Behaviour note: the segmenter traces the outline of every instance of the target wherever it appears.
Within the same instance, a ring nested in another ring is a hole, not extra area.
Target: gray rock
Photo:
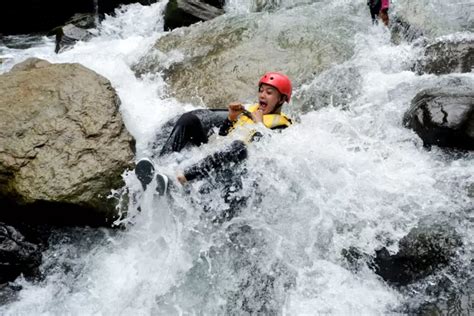
[[[452,73],[463,73],[472,72],[474,65],[474,36],[467,37],[448,39],[441,39],[427,45],[425,49],[424,56],[417,61],[415,67],[418,74],[429,73],[438,75]]]
[[[411,103],[411,108],[405,113],[403,121],[406,126],[414,130],[422,139],[425,146],[436,145],[442,147],[455,148],[469,150],[474,150],[474,92],[472,87],[461,86],[456,88],[451,87],[447,88],[427,89],[420,92],[414,97]]]
[[[74,24],[66,24],[65,26],[57,28],[54,31],[56,39],[55,40],[55,52],[59,53],[63,51],[67,48],[73,46],[76,42],[89,40],[93,35],[91,32],[83,28],[75,26]]]
[[[115,216],[114,203],[107,198],[111,190],[122,185],[121,175],[134,156],[131,148],[132,138],[126,130],[119,111],[119,99],[109,81],[96,73],[79,64],[54,64],[38,59],[29,59],[13,67],[11,71],[0,76],[0,120],[2,128],[0,135],[0,200],[8,200],[20,205],[33,205],[39,203],[65,204],[72,207],[62,207],[63,216],[80,216],[72,213],[71,209],[90,209],[104,219]]]

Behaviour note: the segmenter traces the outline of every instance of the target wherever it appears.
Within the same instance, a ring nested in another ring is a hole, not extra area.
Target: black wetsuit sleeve
[[[211,171],[216,169],[220,169],[230,163],[237,163],[247,158],[247,148],[244,142],[237,140],[231,143],[228,147],[221,151],[219,151],[205,158],[201,161],[189,167],[184,171],[184,175],[188,181],[197,179],[201,179],[207,176]]]
[[[220,125],[219,134],[221,136],[227,136],[233,128],[234,122],[233,122],[227,118],[223,121],[223,122],[221,126]]]

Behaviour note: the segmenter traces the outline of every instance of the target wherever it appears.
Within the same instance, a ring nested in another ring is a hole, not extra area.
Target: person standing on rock
[[[239,139],[232,142],[226,148],[206,157],[177,175],[177,182],[184,185],[189,181],[204,179],[213,173],[217,176],[216,182],[223,184],[224,198],[230,207],[225,217],[232,217],[237,205],[242,203],[241,199],[231,197],[233,192],[240,187],[239,178],[236,174],[240,163],[248,157],[247,144],[260,138],[262,134],[257,131],[259,125],[272,130],[281,130],[291,125],[291,120],[281,112],[284,103],[290,101],[292,90],[292,85],[290,80],[286,75],[275,72],[268,72],[262,76],[258,83],[258,103],[246,108],[239,102],[229,103],[227,117],[221,117],[211,110],[196,110],[184,114],[178,119],[160,152],[159,156],[174,152],[178,152],[189,145],[198,146],[208,142],[208,137],[214,127],[219,127],[219,135],[226,136],[237,130],[248,130],[245,140]],[[156,178],[157,192],[161,195],[166,194],[169,180],[167,176],[159,173],[150,159],[144,158],[137,162],[135,172],[144,189]]]

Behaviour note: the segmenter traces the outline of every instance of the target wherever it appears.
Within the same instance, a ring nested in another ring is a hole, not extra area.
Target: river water
[[[343,315],[373,315],[414,312],[423,304],[433,301],[445,312],[451,308],[448,297],[424,293],[425,289],[434,278],[403,289],[392,288],[365,266],[354,273],[340,252],[353,246],[369,254],[384,246],[395,254],[398,241],[421,222],[451,223],[464,242],[456,268],[463,273],[463,278],[447,269],[438,273],[453,281],[452,290],[464,298],[454,303],[462,313],[470,312],[466,298],[473,294],[464,285],[471,276],[473,226],[470,220],[474,202],[467,189],[474,181],[473,154],[450,155],[437,148],[427,151],[416,134],[402,126],[402,118],[416,92],[439,82],[434,75],[416,75],[409,67],[420,54],[420,44],[403,42],[394,46],[389,31],[382,26],[372,26],[364,1],[352,1],[355,16],[364,26],[356,31],[353,56],[343,64],[335,65],[295,89],[296,100],[307,100],[290,110],[298,122],[280,135],[252,145],[248,161],[249,177],[244,180],[244,192],[250,195],[249,203],[235,219],[220,225],[213,225],[201,212],[203,203],[224,203],[218,200],[193,203],[187,196],[195,194],[193,186],[188,194],[174,190],[170,199],[159,199],[149,190],[142,193],[132,173],[123,174],[128,187],[137,200],[129,206],[129,217],[121,219],[122,230],[96,229],[67,229],[53,233],[50,247],[44,254],[44,280],[33,283],[20,278],[15,282],[23,287],[15,301],[0,307],[4,315],[220,315],[224,314]],[[195,107],[166,96],[166,82],[158,75],[137,79],[131,68],[164,33],[162,13],[166,3],[159,2],[150,6],[128,5],[101,22],[98,36],[58,55],[54,54],[54,39],[45,37],[11,37],[0,46],[0,73],[6,72],[16,63],[30,57],[39,57],[55,63],[78,62],[111,80],[122,102],[121,109],[127,128],[137,141],[137,157],[149,155],[151,148],[147,145],[157,130],[169,119]],[[473,7],[469,1],[450,3],[424,0],[416,4],[406,1],[394,1],[391,12],[413,17],[432,32],[427,37],[473,37],[467,30],[470,22],[465,10]],[[159,169],[170,174],[216,149],[211,144],[164,160]],[[227,14],[248,15],[263,3],[241,0],[227,2]],[[308,1],[283,1],[266,2],[271,11],[312,4]],[[341,69],[355,69],[359,76],[354,78],[343,77]],[[259,196],[252,192],[253,174],[258,174]],[[467,82],[474,80],[470,73],[454,75]],[[323,97],[318,91],[324,85],[331,92]],[[445,75],[444,80],[449,85],[453,75]],[[343,96],[341,85],[351,88]],[[267,173],[258,172],[264,164]]]

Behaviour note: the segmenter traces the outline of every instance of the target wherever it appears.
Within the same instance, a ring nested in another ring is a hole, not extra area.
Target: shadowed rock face
[[[14,280],[20,273],[25,273],[27,276],[35,273],[35,269],[40,265],[42,256],[39,247],[25,240],[24,236],[13,227],[0,223],[0,284],[3,283]]]
[[[210,20],[220,15],[224,14],[223,6],[225,1],[215,0],[172,0],[167,3],[164,15],[164,30],[171,30],[179,27],[188,26],[197,22]]]
[[[416,95],[412,102],[411,109],[404,115],[404,124],[408,127],[413,129],[422,139],[426,146],[437,145],[437,146],[470,150],[474,150],[474,92],[472,87],[461,87],[452,88],[430,89],[422,91]]]
[[[64,217],[77,216],[81,209],[87,209],[103,218],[112,217],[115,212],[114,203],[107,199],[111,189],[121,186],[121,175],[133,158],[132,139],[126,130],[118,110],[119,100],[109,81],[79,64],[51,64],[46,61],[37,59],[30,59],[17,65],[10,72],[0,76],[0,120],[2,128],[0,132],[0,199],[9,201],[9,205],[22,205],[24,209],[35,205],[40,213],[54,210],[62,212]],[[2,217],[8,210],[2,209]]]
[[[44,33],[58,26],[62,25],[76,13],[92,13],[97,12],[101,14],[112,14],[117,7],[123,4],[137,3],[138,2],[144,5],[157,2],[153,0],[71,0],[67,1],[57,0],[44,0],[40,1],[32,0],[28,0],[14,1],[8,0],[2,2],[0,13],[0,34],[22,34],[44,32]]]
[[[334,7],[324,3],[315,3],[314,5],[299,7],[286,11],[271,13],[254,13],[244,16],[220,16],[210,21],[178,29],[159,39],[152,49],[134,68],[138,75],[152,72],[163,72],[169,87],[169,93],[182,101],[206,105],[212,108],[222,108],[232,101],[238,100],[250,102],[255,100],[258,80],[266,71],[279,71],[288,75],[292,80],[295,88],[332,65],[343,62],[351,56],[354,43],[351,39],[359,21],[346,6]],[[338,19],[332,10],[349,11]],[[296,24],[294,16],[298,17]]]

